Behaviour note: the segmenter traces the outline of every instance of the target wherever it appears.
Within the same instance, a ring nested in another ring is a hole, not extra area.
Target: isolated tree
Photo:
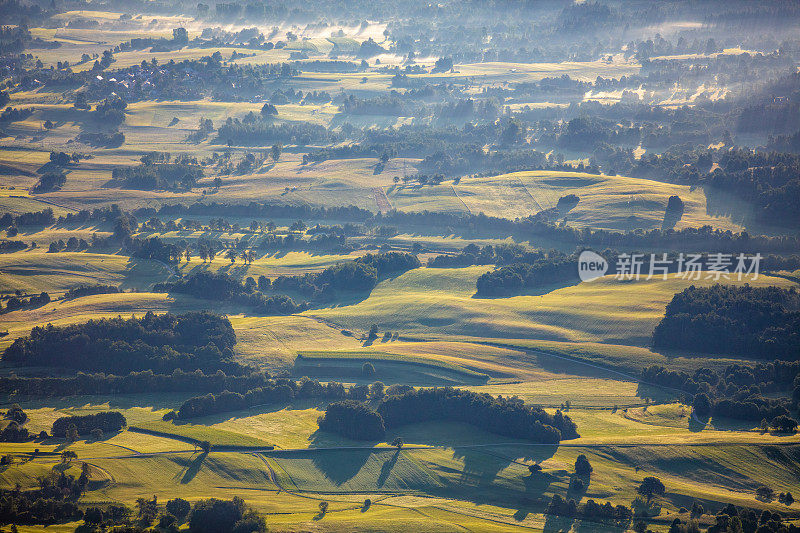
[[[588,476],[592,473],[593,469],[589,462],[587,458],[584,454],[580,454],[577,458],[575,464],[575,473],[579,476]]]
[[[271,151],[270,153],[272,158],[274,162],[278,161],[280,157],[282,152],[282,148],[281,144],[275,144],[271,147]]]
[[[61,453],[61,459],[62,463],[67,464],[71,463],[72,459],[77,459],[77,453],[71,450],[66,450]]]
[[[228,258],[232,264],[235,263],[236,259],[238,255],[235,249],[231,248],[227,250],[226,254],[226,258]]]
[[[532,474],[543,471],[542,470],[541,464],[536,463],[529,465],[529,467],[528,468],[531,474]]]
[[[328,509],[329,505],[327,501],[323,501],[319,503],[319,510],[321,515],[325,515]]]
[[[665,486],[658,477],[649,476],[644,478],[637,490],[638,493],[647,497],[648,503],[654,495],[663,495],[665,492]]]
[[[761,486],[756,489],[756,495],[757,499],[764,501],[771,502],[774,498],[774,490],[771,488],[765,486]]]
[[[391,445],[395,447],[399,450],[403,447],[404,443],[403,439],[401,437],[397,437],[392,441]]]
[[[172,515],[180,521],[183,521],[188,515],[191,509],[191,506],[189,502],[185,500],[180,498],[176,498],[168,501],[165,507],[167,512]]]

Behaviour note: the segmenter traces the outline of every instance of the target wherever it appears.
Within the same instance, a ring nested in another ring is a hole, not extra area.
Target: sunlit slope
[[[117,285],[124,289],[135,288],[141,290],[166,279],[169,275],[169,270],[165,265],[154,261],[118,255],[66,252],[50,253],[44,250],[0,255],[0,292],[12,292],[17,289],[30,293],[46,291],[52,293],[62,292],[77,286],[102,284]]]
[[[741,230],[726,217],[709,214],[703,189],[631,177],[598,175],[574,172],[530,171],[478,178],[463,178],[453,188],[470,212],[512,218],[530,215],[545,209],[555,208],[560,197],[575,193],[581,200],[571,211],[559,213],[559,218],[566,217],[570,225],[619,230],[662,228],[668,197],[678,195],[685,204],[684,214],[674,227],[678,229],[708,225],[719,229]]]
[[[691,285],[704,286],[712,284],[712,280],[687,281],[673,276],[666,280],[619,281],[610,276],[591,282],[554,289],[541,295],[526,295],[507,298],[475,298],[475,282],[478,276],[487,271],[487,267],[476,266],[459,269],[424,268],[413,270],[393,279],[380,283],[367,299],[354,305],[306,311],[306,314],[330,320],[345,327],[364,330],[374,323],[382,329],[399,330],[403,336],[431,339],[483,338],[529,338],[549,340],[599,342],[644,346],[648,343],[652,330],[663,315],[666,305],[676,293]],[[795,285],[791,281],[762,275],[750,284],[757,286],[774,285],[786,287]]]

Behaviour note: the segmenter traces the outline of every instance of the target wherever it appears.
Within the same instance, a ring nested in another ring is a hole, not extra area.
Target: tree
[[[711,414],[712,405],[710,400],[708,396],[704,393],[700,393],[695,395],[692,406],[694,414],[700,419],[703,420],[708,419]]]
[[[62,463],[67,464],[71,463],[72,459],[77,459],[77,453],[71,450],[66,450],[61,453],[61,459]]]
[[[787,492],[785,496],[784,501],[785,505],[790,506],[795,502],[793,495],[789,492]]]
[[[70,424],[67,429],[66,434],[66,438],[68,442],[74,442],[78,440],[79,436],[78,430],[76,424]]]
[[[196,503],[190,515],[189,522],[189,533],[216,533],[224,531],[232,531],[237,522],[241,520],[244,515],[245,509],[244,501],[240,498],[234,497],[232,501],[227,501],[215,499],[201,500]]]
[[[378,327],[376,324],[372,324],[369,331],[368,336],[368,340],[374,340],[377,338],[378,334]]]
[[[190,511],[191,507],[189,502],[185,500],[180,498],[169,500],[166,504],[166,511],[172,515],[180,521],[183,521],[188,515]]]
[[[665,487],[663,483],[660,479],[656,477],[649,476],[644,478],[637,490],[638,493],[647,497],[648,503],[654,495],[663,495],[665,492]]]
[[[271,156],[274,162],[276,162],[279,160],[282,150],[282,146],[278,143],[279,144],[274,144],[271,148]]]
[[[319,506],[320,514],[324,516],[327,511],[329,505],[327,501],[323,501],[319,503]]]
[[[798,422],[794,419],[785,415],[779,415],[772,419],[770,425],[775,431],[785,433],[793,433],[797,430],[798,426]]]
[[[174,28],[173,31],[173,41],[177,44],[181,45],[185,45],[189,43],[188,35],[188,31],[184,28]]]
[[[579,476],[588,476],[592,473],[593,469],[585,455],[583,453],[577,457],[575,464],[575,473]]]
[[[383,383],[378,380],[370,385],[370,390],[369,397],[372,399],[380,399],[384,397],[385,393],[385,387]]]
[[[404,443],[403,439],[401,437],[397,437],[392,441],[391,445],[395,447],[399,450],[403,447]]]
[[[774,499],[774,490],[765,486],[761,486],[756,489],[756,498],[763,501],[769,502]]]
[[[93,441],[99,441],[103,439],[104,433],[103,435],[103,430],[99,428],[94,428],[96,429],[91,430],[90,435]]]
[[[534,474],[542,471],[542,468],[540,464],[536,463],[535,463],[531,465],[530,464],[528,468],[531,474]]]

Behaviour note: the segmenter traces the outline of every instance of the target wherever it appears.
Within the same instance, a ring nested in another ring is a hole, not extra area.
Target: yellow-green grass
[[[317,373],[335,372],[341,370],[350,374],[357,374],[364,362],[369,362],[376,365],[376,373],[388,371],[402,372],[406,367],[414,367],[418,366],[427,367],[433,370],[432,377],[440,376],[435,371],[445,371],[445,375],[441,375],[442,379],[446,379],[448,374],[454,374],[456,379],[465,380],[488,380],[489,376],[484,374],[445,360],[408,355],[402,355],[378,351],[318,351],[299,351],[295,366],[295,372],[313,371]]]
[[[544,288],[539,295],[526,295],[507,298],[475,298],[475,280],[490,267],[477,266],[457,269],[419,268],[378,284],[367,299],[353,305],[307,311],[307,315],[319,317],[351,329],[366,330],[370,324],[377,324],[381,330],[399,330],[404,337],[431,340],[468,340],[521,338],[576,342],[600,342],[644,347],[648,345],[653,329],[663,315],[666,305],[675,294],[691,285],[704,286],[712,284],[713,280],[684,280],[673,275],[667,280],[657,279],[633,281],[616,280],[612,275],[592,282],[559,288]],[[762,275],[750,284],[756,286],[774,285],[784,287],[795,286],[792,281]]]
[[[568,401],[575,407],[596,406],[602,407],[643,405],[645,401],[641,394],[641,386],[633,381],[626,381],[587,377],[564,377],[522,382],[490,384],[482,386],[462,387],[475,392],[486,393],[507,397],[514,396],[524,399],[525,403],[553,407],[562,405]],[[659,394],[657,388],[654,393]]]
[[[566,215],[570,225],[617,230],[647,229],[662,228],[668,198],[676,194],[684,201],[685,209],[682,219],[673,227],[677,229],[707,225],[725,230],[741,231],[740,227],[726,217],[710,215],[705,195],[702,189],[650,180],[617,176],[607,176],[573,172],[531,171],[481,178],[463,178],[454,188],[471,212],[511,218],[528,216],[544,209],[555,208],[560,197],[572,194],[579,196],[580,202]]]
[[[514,380],[544,380],[553,378],[560,375],[543,369],[534,356],[529,355],[523,351],[475,343],[446,341],[412,342],[394,340],[386,342],[380,339],[371,345],[361,349],[378,351],[389,350],[402,356],[411,356],[429,361],[446,363],[473,370],[492,377],[493,382],[508,382]]]
[[[0,292],[7,293],[19,289],[29,293],[45,291],[52,293],[62,293],[73,287],[84,285],[106,284],[119,286],[124,289],[145,289],[158,282],[163,281],[170,275],[166,266],[155,261],[132,258],[126,256],[78,252],[67,252],[49,253],[42,250],[0,255]],[[62,238],[67,235],[57,233],[58,238]]]
[[[355,349],[360,347],[361,343],[353,337],[344,335],[340,331],[309,317],[297,316],[256,317],[252,316],[232,315],[230,318],[237,336],[237,343],[234,350],[236,355],[245,363],[261,366],[271,370],[285,370],[292,366],[299,350],[324,346],[333,349]]]
[[[257,278],[262,275],[272,278],[282,275],[295,275],[323,270],[328,267],[349,260],[357,259],[358,255],[349,255],[321,253],[317,254],[305,252],[275,252],[259,256],[251,263],[244,265],[239,258],[234,264],[221,253],[211,261],[202,262],[200,258],[195,255],[189,263],[181,262],[177,268],[185,275],[202,270],[207,270],[217,272],[225,272],[238,277],[252,277]],[[183,238],[188,240],[194,238],[207,237],[207,233],[174,232],[163,236],[168,240]]]
[[[693,371],[699,368],[723,368],[731,364],[753,364],[750,360],[734,357],[714,356],[690,353],[682,354],[664,354],[656,352],[647,347],[595,342],[571,342],[531,339],[494,339],[488,340],[477,337],[464,339],[476,342],[487,342],[514,349],[527,350],[535,359],[537,364],[549,368],[555,365],[562,368],[565,364],[576,373],[586,372],[586,364],[598,366],[637,375],[641,368],[655,364],[667,365],[671,368],[687,371]],[[575,366],[569,361],[573,361],[580,366]],[[580,367],[583,372],[577,372]]]
[[[268,440],[245,434],[236,433],[200,423],[177,421],[151,420],[132,425],[132,427],[148,431],[156,432],[161,436],[167,436],[172,435],[179,438],[192,439],[198,441],[208,441],[214,446],[270,446],[271,444]]]

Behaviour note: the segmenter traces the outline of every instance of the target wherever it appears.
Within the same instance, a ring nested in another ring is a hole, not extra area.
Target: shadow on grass
[[[181,484],[186,484],[192,481],[195,477],[201,468],[204,461],[208,454],[207,452],[203,452],[196,456],[190,463],[188,467],[184,472],[182,477],[180,481]]]

